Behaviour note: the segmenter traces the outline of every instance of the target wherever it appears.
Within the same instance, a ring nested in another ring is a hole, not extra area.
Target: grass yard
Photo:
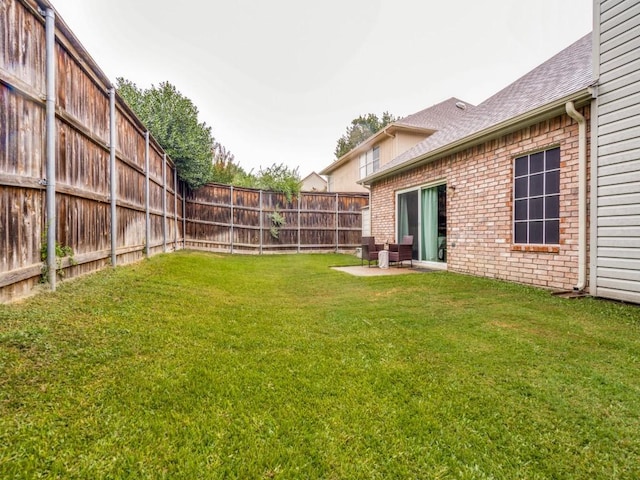
[[[353,257],[334,255],[238,256],[178,252],[60,285],[57,293],[46,293],[16,305],[0,306],[0,478],[299,479],[412,479],[589,479],[640,478],[640,308],[595,299],[563,300],[537,289],[443,272],[383,277],[353,277],[327,267],[358,263]]]

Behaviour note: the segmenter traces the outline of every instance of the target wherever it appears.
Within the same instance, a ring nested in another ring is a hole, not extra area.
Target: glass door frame
[[[446,269],[447,264],[446,260],[442,262],[438,261],[427,261],[422,259],[422,245],[424,241],[422,237],[422,225],[423,221],[422,202],[422,194],[424,190],[438,187],[447,184],[446,180],[440,180],[416,186],[395,191],[395,224],[394,228],[396,241],[400,241],[399,234],[399,196],[408,193],[418,191],[418,230],[420,233],[418,236],[418,257],[417,261],[425,265],[441,269]]]

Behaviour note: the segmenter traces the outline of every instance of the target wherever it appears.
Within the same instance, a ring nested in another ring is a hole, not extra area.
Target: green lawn
[[[56,293],[46,293],[16,305],[0,306],[0,478],[176,478],[469,479],[585,479],[640,478],[640,308],[592,299],[564,300],[537,289],[443,272],[384,277],[353,277],[327,267],[355,263],[354,257],[335,255],[234,256],[180,252],[62,284]]]

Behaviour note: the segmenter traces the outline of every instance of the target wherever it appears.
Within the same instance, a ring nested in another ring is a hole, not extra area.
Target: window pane
[[[544,174],[536,174],[538,175],[533,175],[529,177],[530,179],[529,192],[529,196],[536,196],[544,194]]]
[[[527,156],[523,157],[516,158],[515,163],[515,176],[518,177],[529,174],[528,173],[528,157]]]
[[[360,178],[362,178],[366,177],[366,166],[362,166],[361,168],[360,166]]]
[[[531,155],[530,160],[530,173],[535,173],[540,172],[544,170],[544,152],[541,152]]]
[[[543,221],[537,221],[535,222],[529,222],[529,243],[536,244],[543,244]]]
[[[548,172],[545,174],[546,178],[546,188],[545,194],[555,194],[559,193],[559,189],[560,173],[558,169],[554,171]]]
[[[559,220],[551,220],[545,222],[545,244],[559,244]]]
[[[516,199],[520,198],[524,198],[528,196],[528,177],[523,177],[515,180],[515,190],[514,195]]]
[[[554,148],[546,152],[546,170],[556,169],[560,168],[560,148]]]
[[[545,219],[554,219],[559,218],[560,214],[559,213],[559,195],[554,195],[545,198]]]
[[[521,222],[515,224],[514,233],[514,243],[528,243],[527,236],[527,222]]]
[[[529,200],[529,219],[544,219],[543,215],[544,211],[543,206],[543,197],[538,197]]]
[[[528,201],[525,199],[521,200],[516,200],[515,205],[515,220],[527,220],[528,218]]]

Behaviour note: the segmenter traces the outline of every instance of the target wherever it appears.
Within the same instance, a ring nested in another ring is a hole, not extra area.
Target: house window
[[[329,175],[328,177],[327,175],[327,192],[333,192],[334,190],[334,180],[333,175]]]
[[[361,179],[375,172],[379,169],[379,163],[380,149],[378,145],[372,149],[360,155],[359,163],[360,171],[360,177]]]
[[[560,210],[559,206],[560,164],[560,148],[555,148],[516,158],[514,164],[514,244],[559,244],[559,223]]]

